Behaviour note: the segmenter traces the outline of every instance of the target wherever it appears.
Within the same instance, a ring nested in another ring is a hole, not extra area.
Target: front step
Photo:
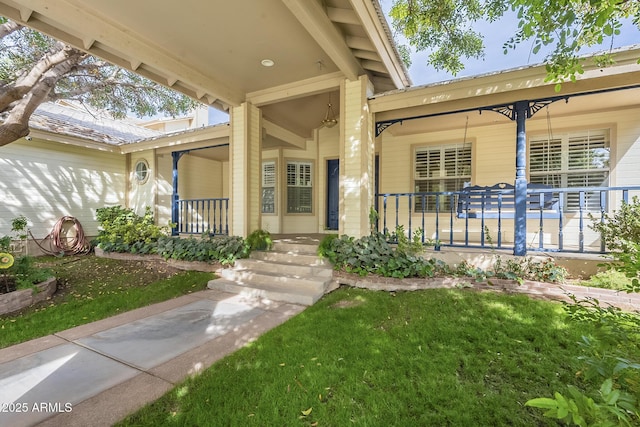
[[[312,305],[325,294],[332,283],[332,268],[330,264],[316,255],[318,245],[307,241],[299,242],[289,240],[275,241],[272,251],[253,251],[248,259],[237,260],[233,268],[222,269],[221,278],[208,282],[208,288],[237,293],[249,296],[306,305]]]

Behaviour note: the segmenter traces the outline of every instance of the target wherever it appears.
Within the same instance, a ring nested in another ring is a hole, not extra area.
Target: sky
[[[514,50],[510,50],[505,56],[502,46],[517,31],[517,17],[512,13],[493,23],[482,23],[477,25],[476,30],[483,35],[485,48],[485,59],[462,59],[466,68],[455,76],[445,72],[438,72],[431,66],[427,64],[428,52],[413,52],[411,56],[412,64],[408,71],[414,86],[418,86],[460,78],[472,76],[524,66],[540,64],[544,61],[545,54],[542,49],[537,55],[530,54],[532,42],[524,42]],[[624,25],[619,36],[614,37],[613,48],[636,44],[640,44],[640,31],[629,19]],[[607,40],[605,46],[593,47],[584,51],[585,54],[609,49],[612,40]],[[386,15],[393,4],[393,0],[379,0],[383,10]],[[387,17],[391,29],[391,20]]]

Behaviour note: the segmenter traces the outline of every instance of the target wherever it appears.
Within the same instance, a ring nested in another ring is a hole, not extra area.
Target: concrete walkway
[[[157,399],[188,376],[197,374],[218,360],[305,309],[300,305],[258,299],[212,290],[206,290],[122,314],[0,350],[0,426],[109,426],[146,404]]]

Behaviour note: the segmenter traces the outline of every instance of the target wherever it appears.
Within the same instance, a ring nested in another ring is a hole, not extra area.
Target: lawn
[[[544,418],[540,410],[523,406],[527,400],[566,390],[566,384],[584,385],[578,376],[580,348],[575,343],[592,332],[589,325],[567,323],[561,304],[531,299],[526,296],[473,291],[468,289],[386,293],[342,287],[284,324],[268,332],[253,343],[213,365],[201,375],[186,381],[157,401],[122,421],[119,426],[194,426],[215,425],[238,426],[447,426],[520,426],[557,425],[554,421]]]
[[[213,274],[192,271],[186,272],[167,266],[164,262],[128,261],[100,258],[90,255],[58,258],[54,257],[37,257],[38,265],[50,268],[58,280],[58,290],[51,299],[17,313],[0,316],[0,348],[43,336],[151,304],[167,300],[188,293],[205,289],[208,281],[213,278]]]

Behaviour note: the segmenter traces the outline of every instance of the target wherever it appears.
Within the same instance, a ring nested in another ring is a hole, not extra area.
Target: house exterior
[[[6,229],[7,219],[22,213],[42,224],[41,236],[56,215],[75,215],[94,233],[95,225],[90,218],[96,207],[119,203],[143,212],[145,206],[153,206],[159,224],[176,223],[175,233],[247,235],[259,227],[275,234],[336,233],[357,236],[369,234],[371,208],[378,210],[377,229],[393,232],[401,225],[404,232],[452,246],[505,247],[522,256],[529,250],[599,251],[602,245],[589,226],[589,213],[598,218],[634,195],[640,183],[636,170],[640,151],[640,48],[634,46],[617,52],[615,65],[605,69],[591,68],[557,93],[540,65],[413,88],[400,59],[377,1],[367,0],[228,2],[191,8],[174,6],[159,14],[135,13],[138,8],[150,7],[150,2],[95,2],[91,5],[59,3],[50,9],[46,1],[0,0],[0,13],[137,72],[229,113],[229,124],[191,129],[167,135],[154,134],[112,145],[92,139],[57,145],[40,142],[40,134],[0,149],[3,161],[9,153],[17,164],[42,155],[40,150],[60,151],[61,158],[79,156],[77,163],[93,161],[92,173],[83,178],[76,165],[47,179],[55,184],[56,201],[34,211],[36,219],[29,216],[26,192],[1,214],[0,230]],[[489,187],[499,183],[513,185],[479,201],[472,210],[459,208],[469,186]],[[109,183],[79,194],[77,184],[62,188],[65,172],[69,183],[80,180]],[[202,38],[203,27],[234,35],[213,45]],[[546,200],[547,195],[554,203],[540,212],[529,199]],[[528,183],[545,185],[547,190],[531,189]],[[166,26],[173,25],[177,32],[167,35]]]

